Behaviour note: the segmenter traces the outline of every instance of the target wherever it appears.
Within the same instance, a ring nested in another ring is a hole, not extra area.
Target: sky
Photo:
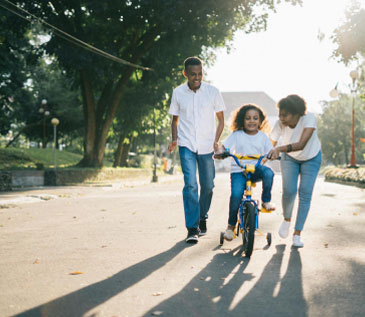
[[[352,0],[303,0],[303,6],[293,6],[289,4],[280,4],[277,8],[277,12],[269,15],[267,30],[259,33],[246,34],[242,32],[237,32],[234,39],[233,48],[229,54],[223,49],[218,50],[216,63],[205,71],[205,80],[209,81],[223,92],[234,91],[263,91],[276,101],[290,94],[298,94],[306,100],[309,111],[320,113],[321,109],[320,100],[330,100],[329,92],[338,84],[339,91],[346,91],[351,81],[349,72],[356,67],[356,63],[346,66],[330,57],[336,47],[330,38],[334,29],[345,19],[345,10],[350,4]],[[325,34],[324,40],[318,41],[318,35],[319,31]],[[365,8],[365,0],[361,0],[361,5]]]

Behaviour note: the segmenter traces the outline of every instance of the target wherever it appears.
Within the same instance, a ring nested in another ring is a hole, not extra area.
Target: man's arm
[[[217,152],[218,150],[218,144],[219,140],[224,128],[224,112],[222,111],[216,113],[216,116],[218,120],[218,125],[216,129],[216,133],[214,143],[214,152]]]
[[[176,148],[177,144],[177,129],[179,117],[175,115],[173,115],[171,126],[172,140],[170,144],[169,143],[168,151],[171,152]]]

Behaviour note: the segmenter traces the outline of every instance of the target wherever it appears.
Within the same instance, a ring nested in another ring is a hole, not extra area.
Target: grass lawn
[[[54,150],[51,148],[41,149],[43,148],[32,148],[28,149],[22,148],[0,148],[0,170],[18,169],[31,168],[35,169],[40,164],[44,166],[44,168],[52,168],[54,165]],[[57,167],[70,167],[78,163],[82,159],[82,155],[69,152],[65,151],[61,151],[57,150],[56,157]],[[103,166],[111,166],[110,162],[105,161]]]

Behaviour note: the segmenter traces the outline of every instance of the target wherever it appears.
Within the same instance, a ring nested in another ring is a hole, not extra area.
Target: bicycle
[[[242,172],[246,175],[246,188],[245,193],[240,204],[238,221],[235,230],[235,238],[239,236],[239,232],[242,235],[243,249],[247,257],[250,257],[253,251],[255,232],[259,227],[259,212],[269,213],[273,212],[259,207],[259,203],[252,198],[252,189],[256,184],[251,182],[251,175],[253,174],[264,158],[267,158],[267,155],[247,155],[231,154],[227,148],[224,152],[214,154],[214,158],[220,159],[224,159],[228,157],[232,157],[237,165],[242,168]],[[257,164],[252,164],[242,165],[238,160],[257,160]],[[272,236],[269,231],[266,236],[267,244],[270,246],[272,242]],[[220,232],[220,245],[223,245],[224,241],[224,232]]]

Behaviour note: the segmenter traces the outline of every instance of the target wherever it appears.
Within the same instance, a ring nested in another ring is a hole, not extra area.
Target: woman
[[[299,204],[293,238],[293,246],[300,247],[304,246],[300,236],[306,220],[310,206],[313,189],[321,163],[321,145],[316,132],[316,119],[314,115],[306,112],[306,101],[297,95],[290,95],[285,98],[281,99],[278,104],[279,112],[279,121],[276,123],[270,136],[275,148],[269,152],[269,159],[276,159],[282,152],[281,167],[283,190],[282,201],[284,220],[280,227],[279,232],[280,237],[284,238],[288,237],[294,203],[298,190],[298,179],[300,175],[299,188]],[[281,145],[276,147],[277,143],[281,138]]]

